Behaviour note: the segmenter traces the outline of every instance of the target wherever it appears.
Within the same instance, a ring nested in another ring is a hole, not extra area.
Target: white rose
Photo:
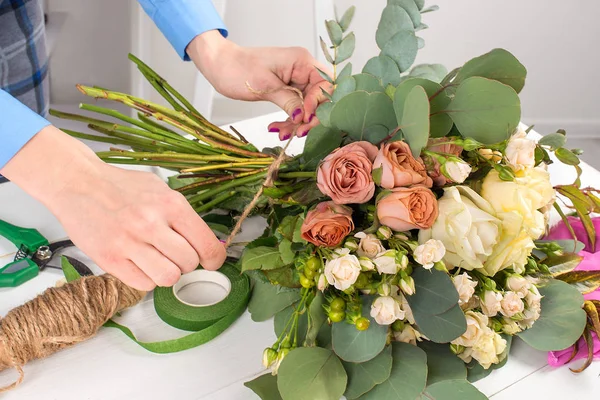
[[[414,316],[411,308],[406,298],[403,294],[400,293],[398,297],[401,304],[401,309],[404,311],[405,315],[405,319],[411,324],[415,324]]]
[[[531,285],[529,281],[523,277],[518,275],[512,275],[507,279],[506,286],[511,291],[515,292],[522,298],[526,297],[529,292]]]
[[[400,265],[396,264],[396,252],[393,250],[389,250],[379,254],[373,261],[377,269],[380,274],[389,274],[393,275],[397,273],[400,269]]]
[[[401,279],[399,283],[399,286],[403,293],[410,296],[414,294],[416,289],[415,288],[415,283],[413,278],[409,276],[408,277]]]
[[[358,256],[371,258],[375,258],[379,254],[386,250],[383,246],[381,242],[376,235],[372,234],[365,234],[364,232],[360,232],[354,235],[360,240],[357,251]]]
[[[477,282],[472,280],[466,272],[462,274],[452,278],[454,285],[459,295],[459,304],[465,304],[469,302],[475,291],[475,287],[477,286]]]
[[[484,332],[484,330],[489,329],[487,326],[489,321],[488,317],[478,312],[471,311],[467,311],[465,315],[467,323],[467,329],[463,335],[456,339],[450,343],[466,347],[473,347],[477,342],[480,338]]]
[[[524,330],[527,329],[531,328],[538,319],[539,319],[540,315],[540,309],[529,308],[524,310],[523,315],[524,316],[522,320],[518,321],[519,327]]]
[[[487,327],[479,339],[472,348],[472,357],[477,360],[484,369],[488,369],[492,366],[490,365],[499,363],[499,356],[506,348],[507,343],[502,337]]]
[[[395,341],[416,345],[418,341],[422,341],[424,337],[420,332],[416,330],[409,324],[405,324],[404,328],[401,332],[393,332]]]
[[[501,224],[490,204],[470,188],[463,186],[453,186],[444,189],[444,194],[438,201],[439,215],[431,229],[419,231],[419,243],[422,244],[431,239],[441,240],[446,250],[444,261],[449,269],[459,267],[468,270],[483,268],[483,263],[492,252],[494,246],[497,242]]]
[[[442,242],[435,239],[431,239],[426,242],[418,246],[414,251],[413,255],[416,261],[420,264],[426,269],[431,269],[435,263],[441,261],[445,255],[445,248]]]
[[[317,289],[322,292],[328,287],[328,283],[326,278],[324,274],[321,274],[319,277],[317,285]]]
[[[504,316],[509,317],[509,318],[524,311],[524,305],[523,301],[517,293],[509,291],[504,294],[501,304],[502,307],[501,312]]]
[[[467,163],[461,160],[459,161],[448,161],[442,165],[441,169],[443,174],[452,181],[456,183],[463,183],[467,179],[471,172],[471,166]]]
[[[485,291],[480,299],[481,307],[484,314],[489,317],[494,317],[500,312],[501,308],[502,293],[491,291]]]
[[[366,257],[359,257],[359,261],[362,269],[364,271],[371,271],[375,269],[375,265],[372,260]]]
[[[550,174],[542,168],[528,168],[517,172],[514,181],[504,181],[499,178],[499,173],[494,170],[490,171],[483,181],[481,192],[481,196],[488,201],[497,213],[503,213],[515,211],[523,217],[526,230],[533,239],[537,239],[545,232],[545,222],[544,215],[539,211],[551,202],[555,196],[555,192],[550,181]]]
[[[473,295],[470,300],[466,303],[464,303],[460,304],[460,307],[463,311],[464,312],[475,309],[480,307],[480,300],[478,296],[477,295]]]
[[[528,135],[521,129],[510,138],[505,151],[506,158],[509,165],[515,170],[520,170],[527,167],[535,167],[535,156],[536,142],[525,137]]]
[[[373,319],[380,325],[388,325],[392,324],[396,320],[404,318],[404,312],[401,310],[400,305],[397,300],[392,297],[388,296],[382,296],[377,298],[372,302],[370,314]]]
[[[460,353],[456,355],[463,361],[463,362],[467,364],[471,363],[472,359],[472,352],[473,352],[472,348],[466,348]]]
[[[361,271],[360,263],[357,257],[353,255],[345,255],[328,261],[325,266],[324,271],[325,276],[329,284],[334,285],[337,290],[346,290],[355,283]]]
[[[349,255],[351,251],[350,250],[350,249],[344,247],[344,248],[336,248],[332,254],[332,258],[337,258]]]
[[[517,321],[504,317],[502,321],[503,328],[503,332],[506,334],[510,335],[514,335],[522,331]]]

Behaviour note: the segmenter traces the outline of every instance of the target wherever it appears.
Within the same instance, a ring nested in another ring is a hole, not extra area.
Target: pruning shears
[[[71,240],[63,240],[51,243],[41,234],[35,229],[19,227],[0,220],[0,235],[12,242],[18,249],[13,261],[6,265],[0,268],[0,287],[16,287],[34,278],[46,267],[61,269],[61,267],[50,265],[49,264],[57,253],[61,250],[68,247],[75,246]],[[83,263],[70,257],[65,256],[81,276],[86,276],[93,275],[92,271]]]

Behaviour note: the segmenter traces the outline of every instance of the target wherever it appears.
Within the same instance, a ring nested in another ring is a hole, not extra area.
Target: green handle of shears
[[[25,258],[20,260],[14,261],[0,268],[0,287],[16,287],[36,277],[39,273],[39,267],[34,261],[28,258]]]
[[[0,220],[0,236],[4,237],[10,241],[18,248],[24,247],[29,254],[34,253],[39,247],[48,245],[49,243],[47,239],[34,229],[18,227],[10,224],[4,221]]]

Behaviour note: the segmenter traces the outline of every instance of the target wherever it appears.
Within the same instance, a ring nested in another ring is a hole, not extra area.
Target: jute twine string
[[[23,366],[31,360],[45,358],[58,351],[93,337],[103,324],[119,312],[137,304],[143,299],[146,293],[129,287],[110,274],[83,277],[59,287],[53,287],[25,304],[10,311],[0,322],[0,372],[14,367],[19,376],[15,382],[0,388],[0,393],[12,390],[22,383],[24,376]],[[241,215],[225,244],[228,248],[259,200],[265,187],[272,186],[280,167],[287,157],[285,153],[292,140],[290,139],[281,153],[268,169],[264,183]],[[271,92],[256,91],[247,83],[247,88],[257,94],[267,94]],[[303,95],[298,89],[287,87],[280,89],[291,90]]]

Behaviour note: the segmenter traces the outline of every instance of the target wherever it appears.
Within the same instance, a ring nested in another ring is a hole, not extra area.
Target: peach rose
[[[397,141],[391,143],[385,144],[381,147],[373,164],[373,169],[382,168],[382,172],[380,186],[387,189],[392,189],[398,187],[406,187],[418,184],[428,187],[432,187],[432,180],[427,174],[423,161],[420,157],[415,159],[412,154],[408,144],[401,141]]]
[[[391,228],[396,231],[401,232],[416,229],[427,229],[431,227],[435,221],[438,215],[438,209],[437,200],[433,192],[429,189],[423,186],[415,186],[410,188],[399,188],[393,189],[391,193],[380,200],[377,205],[377,215],[380,223]]]
[[[303,239],[318,246],[329,247],[337,247],[343,240],[354,228],[354,224],[351,216],[353,211],[349,207],[335,204],[333,201],[319,203],[313,210],[308,212],[301,228],[301,235]]]
[[[463,149],[462,147],[455,144],[439,144],[444,142],[448,142],[452,138],[441,137],[443,138],[438,138],[430,139],[428,143],[427,150],[437,153],[453,155],[454,156],[458,156],[462,153]],[[440,169],[441,165],[434,157],[427,157],[427,171],[429,175],[433,180],[433,185],[440,187],[451,181],[442,173]]]
[[[337,204],[361,204],[370,200],[373,196],[375,190],[375,186],[372,176],[372,162],[375,158],[377,154],[377,147],[367,141],[362,141],[349,144],[330,153],[319,166],[317,176],[317,186],[322,193],[328,196]]]

